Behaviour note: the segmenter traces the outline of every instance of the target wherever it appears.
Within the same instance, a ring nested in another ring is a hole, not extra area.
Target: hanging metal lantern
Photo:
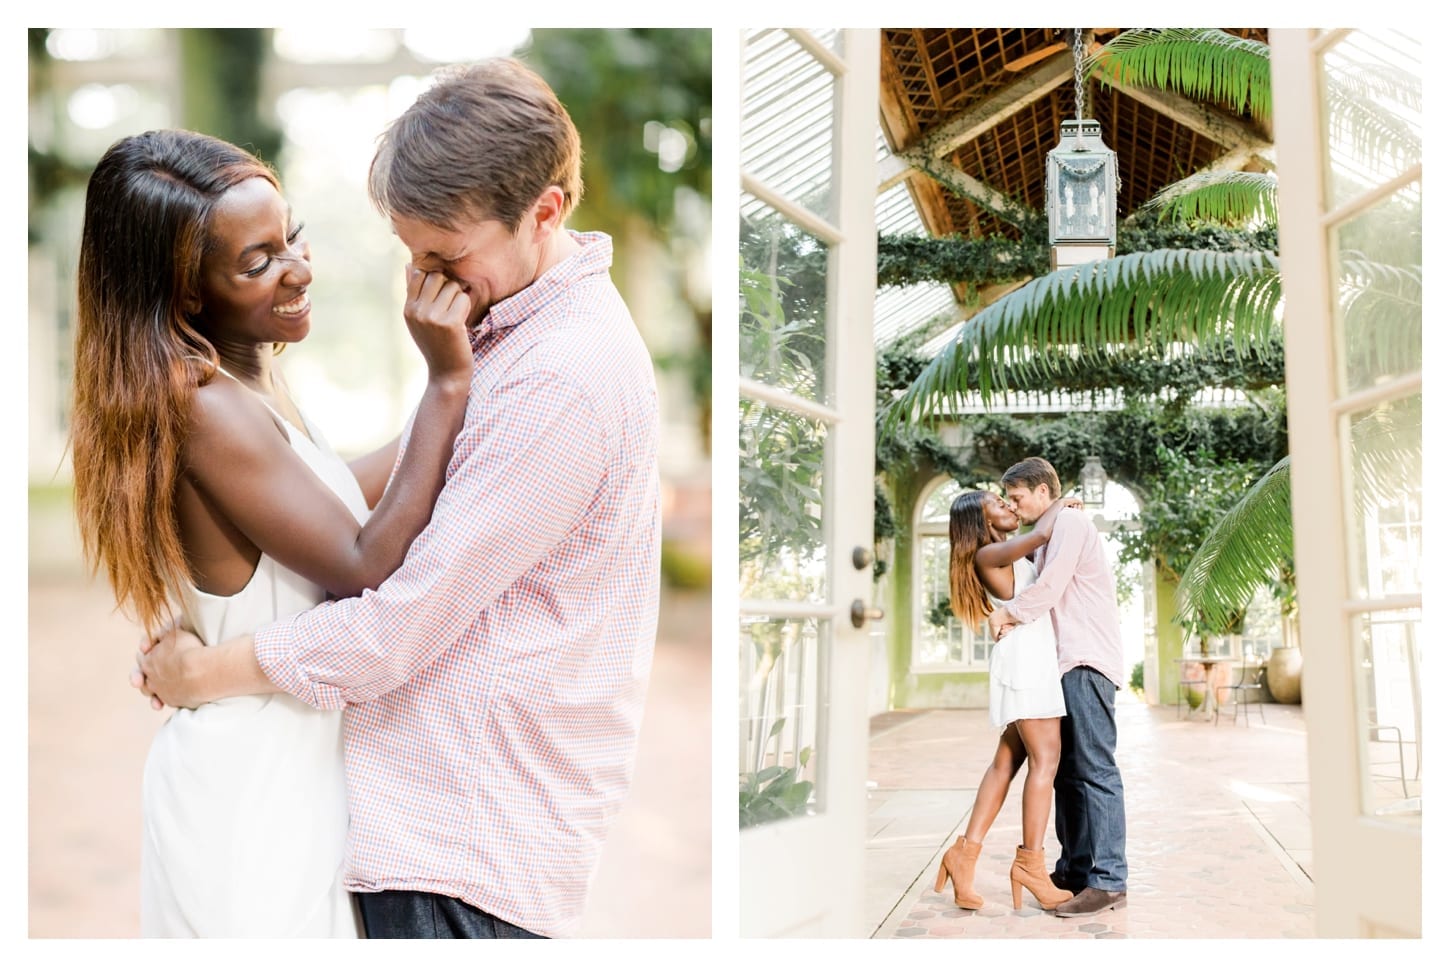
[[[1084,118],[1084,56],[1081,27],[1073,30],[1075,118],[1063,120],[1060,127],[1060,143],[1047,154],[1046,207],[1052,270],[1108,258],[1116,253],[1116,198],[1119,185],[1116,154],[1103,143],[1099,121]]]
[[[1103,508],[1105,501],[1105,491],[1107,480],[1107,476],[1098,456],[1087,456],[1079,476],[1083,502],[1086,507],[1093,508]]]
[[[1114,254],[1116,242],[1116,200],[1118,180],[1116,154],[1102,142],[1100,122],[1090,119],[1066,119],[1061,124],[1059,145],[1047,154],[1047,192],[1048,239],[1051,250],[1052,270],[1110,257]]]

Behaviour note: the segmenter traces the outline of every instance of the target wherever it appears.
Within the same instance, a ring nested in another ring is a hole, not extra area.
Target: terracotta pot
[[[1297,647],[1278,647],[1271,652],[1267,668],[1267,682],[1269,691],[1276,701],[1282,704],[1299,704],[1301,699],[1302,650]]]

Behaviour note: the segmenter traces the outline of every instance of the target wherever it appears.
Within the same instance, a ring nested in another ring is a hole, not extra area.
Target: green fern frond
[[[1175,602],[1180,621],[1198,615],[1214,625],[1225,626],[1246,607],[1257,589],[1273,583],[1293,557],[1293,524],[1291,508],[1290,457],[1285,457],[1260,479],[1207,535],[1182,575]],[[1349,433],[1352,469],[1347,499],[1359,519],[1375,513],[1382,496],[1418,491],[1423,470],[1422,399],[1414,396],[1381,404],[1352,418]]]
[[[1178,587],[1175,602],[1179,620],[1186,621],[1197,616],[1213,627],[1229,627],[1250,603],[1257,589],[1270,583],[1293,556],[1293,530],[1290,497],[1290,457],[1285,457],[1265,474],[1211,530],[1185,570]]]
[[[1165,89],[1196,100],[1207,100],[1227,104],[1240,113],[1246,109],[1256,120],[1267,121],[1272,115],[1272,104],[1268,44],[1241,38],[1215,28],[1146,28],[1129,30],[1112,39],[1089,58],[1089,67],[1095,73],[1124,85]]]
[[[1181,221],[1207,220],[1232,225],[1240,225],[1254,221],[1278,224],[1278,181],[1274,174],[1236,171],[1208,171],[1196,174],[1165,187],[1142,205],[1140,210]]]
[[[1351,69],[1342,69],[1331,66],[1328,76],[1331,90],[1341,96],[1364,102],[1376,101],[1401,106],[1411,113],[1421,113],[1423,92],[1421,77],[1414,72],[1386,63],[1372,63],[1360,58]]]
[[[1327,115],[1329,143],[1347,146],[1349,156],[1362,165],[1378,168],[1389,164],[1399,171],[1421,162],[1421,134],[1417,120],[1413,122],[1393,112],[1377,101],[1353,96],[1339,85],[1330,85],[1327,94]]]
[[[1092,366],[1110,352],[1126,348],[1161,347],[1183,342],[1209,346],[1231,344],[1239,354],[1251,354],[1277,337],[1281,326],[1275,315],[1281,292],[1277,257],[1266,252],[1210,252],[1187,250],[1156,250],[1070,267],[1034,280],[971,318],[957,339],[943,347],[887,411],[886,428],[925,418],[951,400],[980,395],[990,405],[995,387],[1004,382],[1008,368],[1036,366],[1042,353],[1068,345],[1078,347],[1072,365]],[[1061,356],[1053,361],[1069,365]]]

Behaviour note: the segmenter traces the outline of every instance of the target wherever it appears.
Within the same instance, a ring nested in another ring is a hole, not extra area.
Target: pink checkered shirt
[[[1036,582],[1016,595],[1004,610],[1016,621],[1026,624],[1049,612],[1057,638],[1060,675],[1075,667],[1086,665],[1105,675],[1119,689],[1125,679],[1124,656],[1116,596],[1116,585],[1103,538],[1085,512],[1071,507],[1060,510],[1048,544],[1033,554],[1038,571]]]
[[[627,795],[634,763],[658,616],[660,533],[658,404],[651,360],[623,301],[609,279],[613,243],[603,233],[571,233],[584,248],[514,296],[495,305],[472,335],[476,362],[466,415],[431,522],[414,543],[400,569],[374,592],[322,605],[257,632],[254,649],[265,673],[279,687],[316,707],[345,709],[345,751],[350,814],[346,884],[353,891],[414,890],[450,895],[533,932],[561,937],[576,933],[607,830]]]

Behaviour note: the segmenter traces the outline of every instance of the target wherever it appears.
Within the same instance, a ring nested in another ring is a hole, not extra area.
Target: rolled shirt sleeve
[[[1062,598],[1073,578],[1079,561],[1087,544],[1097,536],[1093,524],[1080,512],[1070,509],[1061,510],[1054,524],[1052,536],[1046,548],[1044,564],[1035,582],[1012,599],[1006,606],[1007,613],[1018,623],[1027,624],[1048,613]]]

